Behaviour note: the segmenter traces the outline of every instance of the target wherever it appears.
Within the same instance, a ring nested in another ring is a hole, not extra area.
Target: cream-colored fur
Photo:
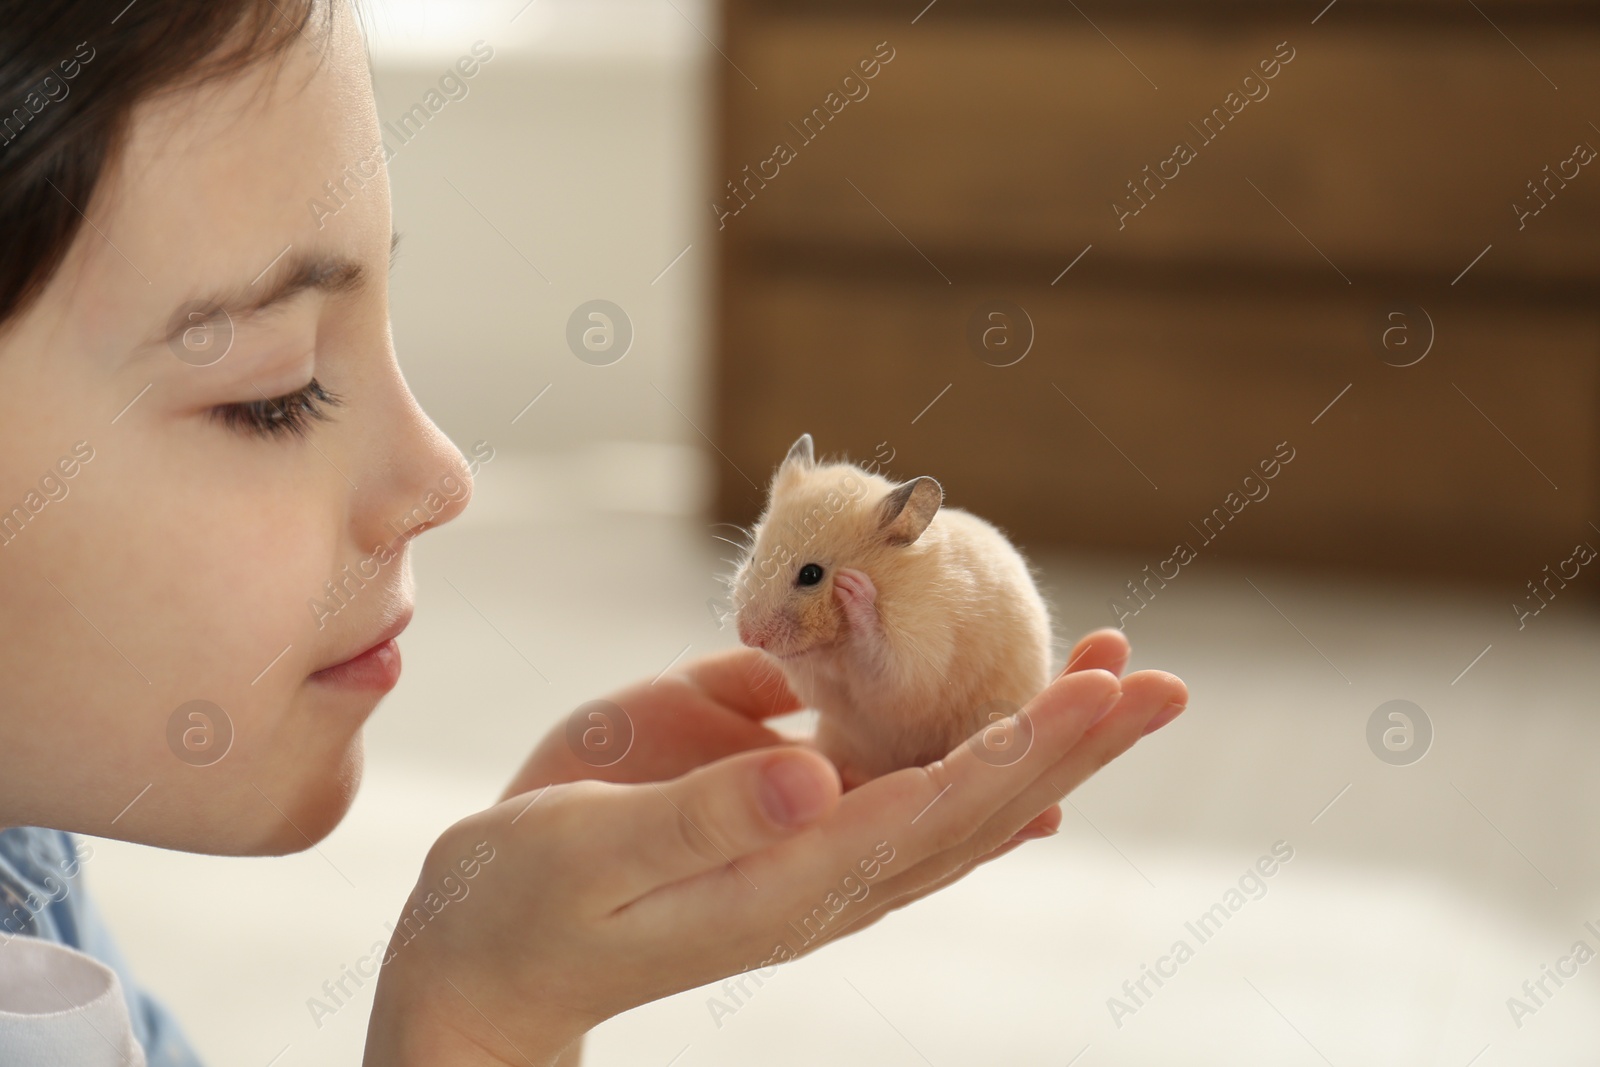
[[[775,474],[767,506],[731,584],[741,637],[774,655],[798,698],[819,713],[816,745],[838,765],[848,787],[905,766],[922,765],[942,757],[990,721],[1015,712],[1048,684],[1052,649],[1049,613],[1025,560],[996,527],[967,511],[940,506],[913,542],[895,545],[885,533],[881,504],[898,485],[849,463],[814,463],[805,436]],[[863,572],[876,588],[876,628],[854,626],[835,586],[842,569]],[[797,586],[795,577],[807,562],[822,565],[825,578],[815,586]]]

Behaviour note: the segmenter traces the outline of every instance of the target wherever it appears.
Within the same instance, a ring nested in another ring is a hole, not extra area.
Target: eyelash
[[[325,421],[330,417],[324,407],[337,407],[343,402],[341,397],[327,390],[313,377],[305,386],[293,392],[279,397],[221,405],[212,409],[212,416],[229,429],[266,438],[277,438],[287,435],[304,437],[311,421]]]

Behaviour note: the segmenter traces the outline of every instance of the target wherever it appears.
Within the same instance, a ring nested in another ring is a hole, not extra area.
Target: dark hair
[[[58,269],[78,232],[98,183],[125,143],[132,108],[147,97],[239,73],[259,61],[281,56],[312,21],[319,0],[0,0],[0,235],[0,331],[35,300]],[[333,0],[326,3],[329,27],[334,13]]]

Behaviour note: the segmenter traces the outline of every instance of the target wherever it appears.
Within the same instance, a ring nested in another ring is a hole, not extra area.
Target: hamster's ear
[[[880,528],[888,542],[893,545],[906,545],[915,542],[929,525],[942,502],[942,488],[936,480],[923,475],[901,485],[889,493],[880,504]]]
[[[814,466],[815,462],[812,436],[808,433],[804,433],[794,442],[781,465],[784,469],[793,465],[808,468]]]

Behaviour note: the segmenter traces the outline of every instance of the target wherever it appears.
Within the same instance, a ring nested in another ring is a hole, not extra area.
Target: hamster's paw
[[[878,619],[875,606],[876,588],[868,575],[858,569],[842,568],[835,573],[834,580],[835,594],[853,630],[859,633],[872,633],[878,630]]]

